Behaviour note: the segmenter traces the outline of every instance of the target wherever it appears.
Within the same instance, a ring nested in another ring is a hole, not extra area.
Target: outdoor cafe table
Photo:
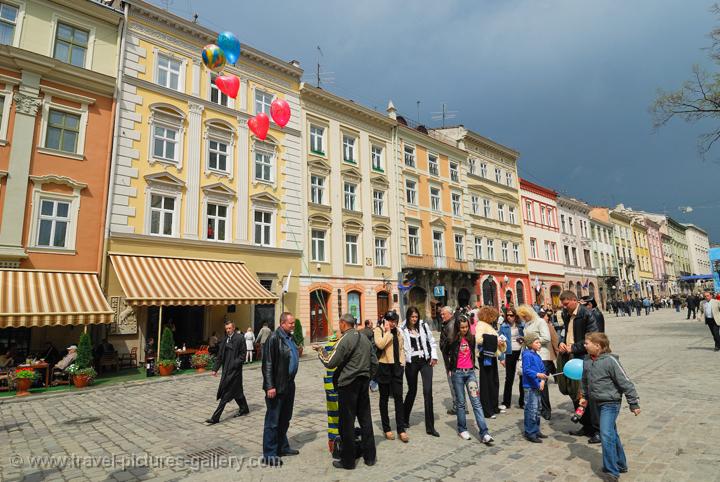
[[[22,364],[17,366],[17,368],[23,369],[27,368],[31,368],[35,370],[41,369],[45,369],[45,387],[49,387],[49,377],[50,373],[49,364],[45,362],[36,362],[38,363],[26,364]]]
[[[197,352],[197,349],[190,348],[186,348],[185,350],[180,349],[176,351],[176,355],[181,359],[181,363],[180,368],[186,368],[190,367],[190,357]]]

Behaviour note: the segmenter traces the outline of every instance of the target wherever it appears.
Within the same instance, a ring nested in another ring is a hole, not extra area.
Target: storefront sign
[[[445,286],[443,285],[438,285],[433,288],[433,296],[436,298],[440,298],[445,296]]]
[[[138,330],[137,325],[137,320],[134,308],[126,304],[124,298],[119,296],[114,296],[109,299],[110,308],[114,311],[113,322],[110,327],[110,335],[122,335],[137,334]]]

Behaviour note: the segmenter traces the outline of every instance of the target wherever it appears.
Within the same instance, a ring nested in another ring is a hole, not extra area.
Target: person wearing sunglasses
[[[507,341],[507,346],[505,351],[501,357],[501,363],[505,368],[505,379],[502,404],[499,407],[502,414],[511,406],[512,394],[512,390],[516,373],[517,364],[520,359],[523,342],[525,324],[519,319],[517,314],[513,308],[508,308],[506,312],[505,319],[500,328],[500,335],[503,335]],[[519,380],[519,407],[524,408],[524,395],[522,385],[522,380],[520,375]]]

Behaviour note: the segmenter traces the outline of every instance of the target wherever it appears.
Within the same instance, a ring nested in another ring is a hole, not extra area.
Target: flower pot
[[[91,377],[87,375],[76,375],[74,376],[73,377],[73,383],[76,388],[83,388],[85,387],[90,383]]]
[[[202,366],[200,367],[196,367],[196,372],[201,373],[201,372],[205,372],[206,371],[206,367]]]
[[[175,367],[174,365],[158,365],[159,374],[162,376],[168,376],[172,375],[173,372]]]
[[[19,378],[15,380],[16,390],[16,396],[26,396],[30,394],[28,390],[32,384],[33,380],[28,378]]]

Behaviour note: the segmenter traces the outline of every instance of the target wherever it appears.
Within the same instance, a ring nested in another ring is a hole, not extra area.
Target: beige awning
[[[277,297],[264,288],[248,270],[242,262],[220,261],[200,259],[112,254],[110,256],[126,298],[126,303],[133,306],[152,305],[219,305],[242,304],[261,304],[276,303]]]
[[[101,289],[96,274],[80,272],[59,272],[35,270],[0,270],[0,328],[100,324],[113,322],[113,314]]]

